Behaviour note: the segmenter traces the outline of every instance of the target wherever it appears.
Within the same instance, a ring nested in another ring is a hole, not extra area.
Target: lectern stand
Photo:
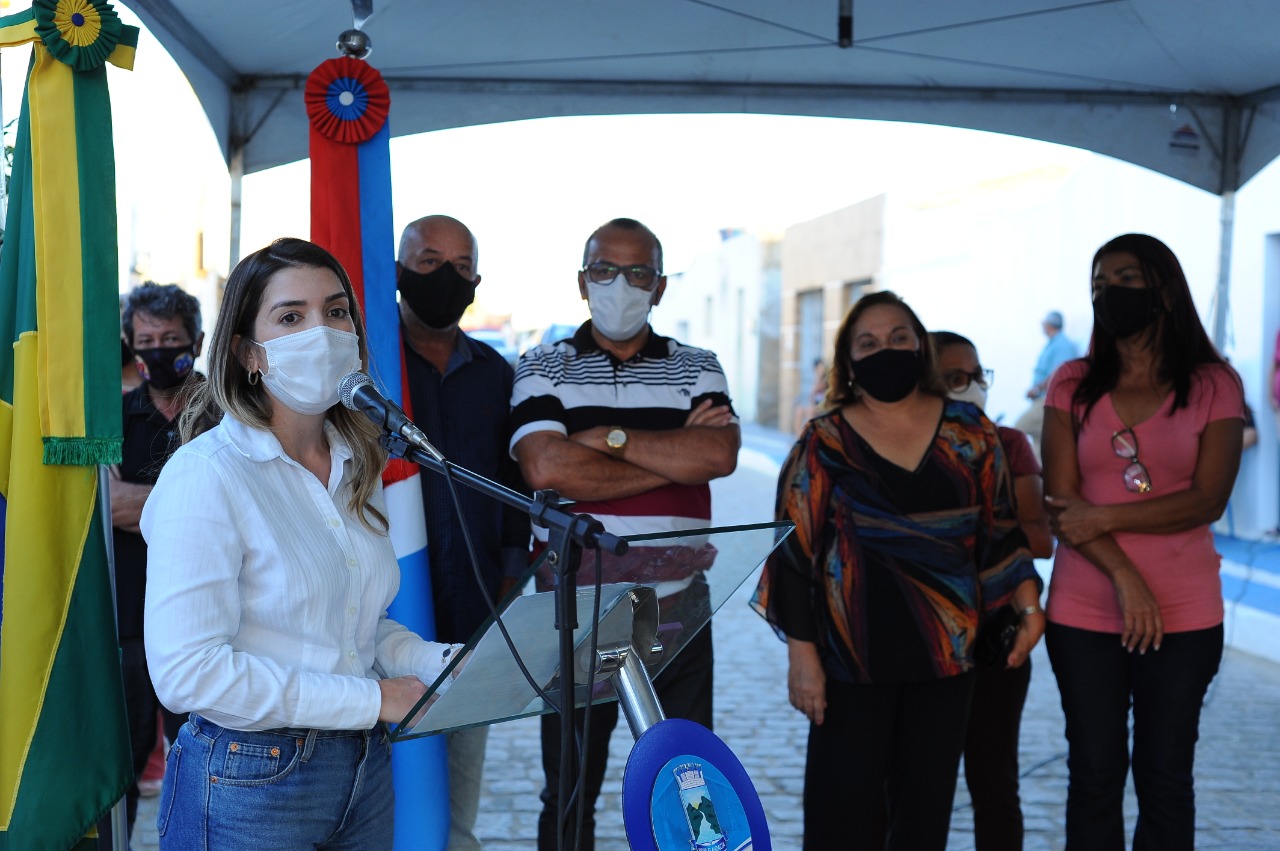
[[[651,682],[790,532],[790,523],[770,523],[689,531],[677,535],[626,536],[627,551],[621,555],[599,554],[600,593],[596,596],[597,559],[588,552],[578,572],[577,607],[580,622],[573,635],[572,705],[617,699],[634,736],[643,745],[652,732],[653,744],[645,749],[648,762],[658,766],[651,781],[641,778],[635,792],[623,791],[628,835],[633,848],[714,849],[718,851],[769,847],[760,803],[736,759],[710,732],[691,722],[665,721]],[[515,593],[506,602],[500,616],[527,673],[527,679],[492,619],[468,642],[465,650],[391,734],[394,741],[545,713],[564,700],[557,634],[553,627],[556,603],[554,593]],[[672,812],[689,824],[681,844],[659,844],[662,803],[657,791],[670,785]],[[676,757],[687,757],[667,767],[661,756],[673,747]],[[700,759],[699,748],[715,750],[713,766]],[[525,576],[525,584],[541,570],[546,577],[546,565],[539,562]],[[592,632],[589,616],[599,604],[599,626]],[[653,797],[652,807],[633,805],[637,797]],[[453,676],[446,693],[438,694],[439,685]],[[453,668],[464,665],[455,678]]]

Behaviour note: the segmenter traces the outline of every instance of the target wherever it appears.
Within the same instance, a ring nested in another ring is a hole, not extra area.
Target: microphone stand
[[[576,740],[573,630],[577,628],[576,576],[584,549],[599,549],[621,556],[629,549],[627,542],[606,531],[602,523],[589,515],[564,511],[566,504],[553,489],[539,490],[531,498],[464,468],[440,461],[395,433],[384,432],[379,442],[392,456],[407,459],[439,474],[454,478],[472,489],[528,514],[534,524],[548,529],[549,537],[545,558],[554,575],[554,606],[559,655],[561,758],[558,793],[557,829],[561,850],[574,851],[576,842],[573,822],[564,817],[578,772],[576,748],[564,746]]]

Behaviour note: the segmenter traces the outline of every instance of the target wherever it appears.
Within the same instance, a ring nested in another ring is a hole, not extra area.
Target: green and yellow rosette
[[[32,8],[14,15],[0,18],[0,48],[38,41],[52,57],[76,71],[89,71],[99,68],[108,62],[126,70],[132,70],[139,32],[136,27],[123,24],[108,0],[34,0]]]
[[[120,40],[122,28],[118,15],[106,0],[34,0],[32,10],[36,23],[36,32],[45,46],[55,58],[78,71],[90,70],[105,64]]]

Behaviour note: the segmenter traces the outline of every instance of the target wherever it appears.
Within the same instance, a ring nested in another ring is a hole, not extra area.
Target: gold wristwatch
[[[613,426],[608,431],[605,438],[605,442],[613,457],[621,459],[624,455],[628,438],[627,432],[618,426]]]

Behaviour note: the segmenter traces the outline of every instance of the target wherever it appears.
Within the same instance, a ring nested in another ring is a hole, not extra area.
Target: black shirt
[[[180,444],[176,420],[169,421],[154,407],[148,392],[148,385],[144,383],[123,396],[123,446],[120,476],[123,481],[150,485],[154,485],[164,465]],[[147,547],[141,534],[113,528],[118,626],[120,638],[141,638],[143,634],[143,614],[146,580]]]

